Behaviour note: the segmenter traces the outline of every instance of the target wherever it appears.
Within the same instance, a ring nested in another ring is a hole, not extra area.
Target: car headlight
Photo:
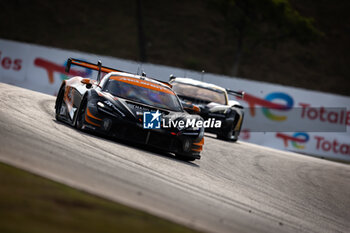
[[[201,127],[200,132],[198,136],[199,139],[202,139],[204,136],[204,131],[205,131],[203,127],[202,129]]]
[[[177,128],[180,132],[181,131],[185,129],[185,126],[182,126],[178,125]]]
[[[204,128],[194,127],[189,127],[191,128],[186,128],[183,132],[184,135],[188,135],[197,136],[197,138],[202,138],[204,135]]]
[[[197,136],[194,140],[194,142],[198,142],[202,140],[204,136],[204,132],[205,132],[204,128],[200,128],[200,129],[196,131],[195,136]]]
[[[198,131],[201,129],[198,127],[190,127],[186,128],[182,128],[188,131]]]
[[[226,108],[228,109],[225,109],[223,113],[227,115],[229,115],[231,112],[231,108]]]
[[[100,107],[105,108],[105,105],[101,102],[97,102],[97,105]]]
[[[106,101],[98,101],[97,104],[98,107],[105,108],[109,109],[113,107],[113,104],[108,100],[104,100]]]
[[[177,127],[180,131],[184,130],[189,131],[196,131],[200,130],[200,127],[195,126],[195,123],[194,126],[190,125],[187,125],[186,121],[185,124],[183,126],[179,126]]]
[[[115,105],[108,100],[106,100],[102,102],[100,101],[97,102],[97,106],[102,109],[100,110],[103,111],[109,114],[114,114],[112,113],[117,112],[120,116],[125,117],[125,114],[119,110]]]

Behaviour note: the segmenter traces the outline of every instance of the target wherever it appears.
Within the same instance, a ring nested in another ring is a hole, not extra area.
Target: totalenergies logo
[[[37,58],[34,60],[34,64],[39,67],[44,69],[47,71],[49,83],[52,84],[54,83],[54,72],[56,72],[60,73],[60,76],[61,80],[64,80],[68,78],[68,77],[65,72],[65,69],[66,63],[62,64],[64,65],[57,64],[47,60],[41,58]],[[70,75],[75,76],[79,76],[86,77],[91,75],[92,71],[93,70],[87,69],[81,70],[71,69],[70,71]]]
[[[300,149],[304,149],[305,147],[305,145],[304,144],[309,141],[310,138],[308,134],[303,132],[296,132],[291,136],[287,134],[279,133],[276,134],[276,137],[279,138],[283,139],[284,144],[285,148],[289,146],[288,142],[291,142],[291,145],[295,148]]]
[[[294,105],[294,101],[292,97],[284,93],[280,92],[276,92],[269,94],[263,99],[254,96],[249,94],[245,94],[244,99],[248,104],[250,109],[251,116],[255,116],[255,107],[258,106],[262,106],[262,111],[265,116],[269,119],[275,121],[285,121],[287,118],[287,116],[280,114],[278,115],[271,110],[286,111],[287,111],[291,109]],[[275,101],[281,101],[285,103],[282,103],[284,104],[272,102]]]

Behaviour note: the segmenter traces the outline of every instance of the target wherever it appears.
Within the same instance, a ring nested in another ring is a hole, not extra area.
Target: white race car
[[[244,117],[244,110],[242,105],[237,101],[229,99],[228,95],[238,96],[243,98],[245,92],[240,92],[234,91],[212,84],[188,78],[175,77],[171,75],[169,80],[174,91],[183,102],[185,104],[187,103],[197,105],[201,110],[199,114],[206,120],[210,118],[221,121],[221,128],[209,128],[204,129],[208,132],[215,133],[219,139],[222,139],[230,141],[237,141],[239,136]]]

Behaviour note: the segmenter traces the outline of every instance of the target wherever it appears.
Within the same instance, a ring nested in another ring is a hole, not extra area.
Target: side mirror
[[[173,80],[177,78],[172,74],[169,76],[169,82],[173,81]]]
[[[227,93],[234,96],[239,97],[241,99],[243,99],[245,94],[245,92],[241,91],[235,91],[228,89],[226,89]]]
[[[87,88],[91,88],[93,83],[93,80],[87,79],[89,78],[85,78],[81,80],[81,83],[85,84]]]
[[[188,113],[193,114],[198,114],[202,111],[201,110],[198,106],[188,103],[183,103],[183,107],[185,111],[186,110]]]

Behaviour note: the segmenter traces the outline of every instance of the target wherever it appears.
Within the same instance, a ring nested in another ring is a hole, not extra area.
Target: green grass
[[[193,230],[135,209],[130,208],[120,204],[111,202],[95,196],[73,189],[69,187],[32,174],[22,170],[0,163],[0,233],[21,232],[49,233],[60,232],[71,233],[84,232],[84,233],[93,232],[195,232]]]

